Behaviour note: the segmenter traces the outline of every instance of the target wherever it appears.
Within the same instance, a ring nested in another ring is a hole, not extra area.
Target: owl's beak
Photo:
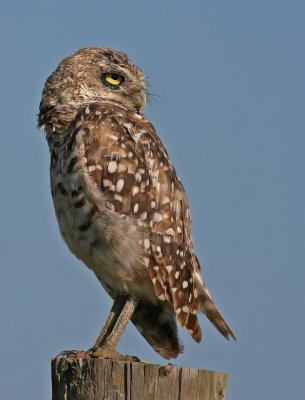
[[[136,96],[135,101],[136,106],[139,112],[143,112],[147,102],[146,94],[145,91],[140,91],[138,95]]]

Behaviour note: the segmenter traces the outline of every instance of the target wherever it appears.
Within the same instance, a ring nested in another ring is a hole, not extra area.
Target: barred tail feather
[[[234,334],[220,313],[215,304],[207,288],[203,282],[198,272],[195,277],[196,284],[201,304],[201,310],[207,317],[216,328],[228,341],[231,336],[232,339],[237,340]]]

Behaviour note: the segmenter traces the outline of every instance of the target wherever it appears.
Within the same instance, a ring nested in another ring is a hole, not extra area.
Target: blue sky
[[[113,4],[102,1],[54,1],[2,2],[0,6],[1,61],[0,66],[1,178],[0,283],[0,386],[3,399],[49,399],[51,395],[50,359],[62,350],[75,348],[86,349],[92,345],[112,304],[92,273],[71,255],[60,238],[53,210],[49,187],[49,154],[43,133],[36,130],[36,116],[44,81],[63,57],[84,46],[106,46],[125,51],[147,74],[153,93],[158,95],[156,104],[147,107],[146,112],[165,143],[189,196],[193,221],[193,235],[204,278],[218,305],[238,337],[237,343],[226,342],[202,316],[203,341],[199,346],[182,330],[185,352],[175,362],[180,365],[228,372],[230,376],[228,400],[287,399],[305,398],[304,368],[305,360],[305,301],[304,297],[305,275],[305,156],[305,3],[301,1],[264,0],[198,1],[117,1]],[[129,326],[118,349],[155,363],[164,362],[147,344],[133,326]]]

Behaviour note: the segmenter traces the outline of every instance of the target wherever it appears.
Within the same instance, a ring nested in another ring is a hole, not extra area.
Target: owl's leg
[[[116,352],[116,346],[124,330],[136,307],[138,302],[123,295],[120,295],[115,298],[109,315],[96,341],[94,346],[87,351],[75,350],[63,351],[58,356],[73,358],[84,358],[97,357],[110,358],[120,360],[134,361],[137,357],[123,356]]]
[[[117,296],[114,300],[109,316],[107,318],[106,322],[101,331],[92,349],[96,349],[100,347],[105,340],[111,333],[127,301],[127,297],[125,296]]]
[[[94,357],[99,357],[117,359],[124,359],[133,360],[133,358],[128,356],[123,356],[119,354],[116,350],[117,344],[128,323],[136,308],[138,301],[134,299],[126,297],[122,299],[122,297],[115,300],[110,314],[94,346],[90,351],[90,354]]]

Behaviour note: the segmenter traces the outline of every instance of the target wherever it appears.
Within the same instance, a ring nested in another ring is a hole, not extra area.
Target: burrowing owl
[[[195,341],[201,341],[201,331],[196,313],[202,311],[226,339],[235,336],[217,309],[206,286],[199,275],[200,268],[190,233],[190,218],[188,202],[184,189],[168,156],[167,152],[152,125],[142,113],[145,106],[148,92],[143,72],[123,53],[107,48],[84,48],[64,59],[48,79],[45,85],[39,111],[39,126],[45,130],[51,156],[50,176],[53,200],[61,234],[72,253],[86,264],[95,274],[107,292],[114,300],[114,305],[104,327],[89,354],[98,356],[112,357],[116,355],[116,345],[129,319],[131,320],[150,345],[164,358],[174,358],[184,350],[178,338],[176,320],[187,329]]]

